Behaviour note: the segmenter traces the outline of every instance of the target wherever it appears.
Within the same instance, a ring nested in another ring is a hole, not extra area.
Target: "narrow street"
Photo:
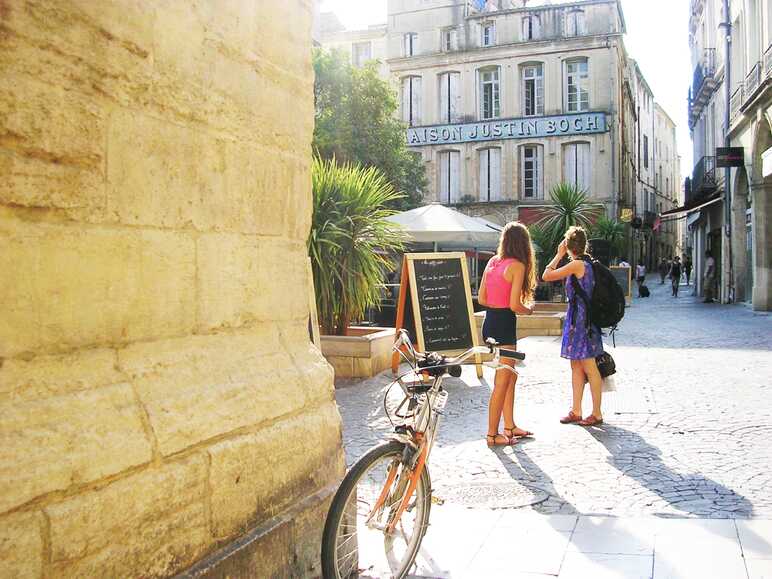
[[[670,297],[670,286],[650,279],[651,299],[635,299],[616,336],[616,349],[607,344],[617,363],[616,391],[604,395],[604,426],[589,429],[557,422],[570,406],[570,380],[568,362],[559,358],[559,338],[525,338],[519,346],[529,356],[517,389],[516,422],[536,434],[511,448],[491,450],[485,446],[486,412],[493,374],[487,367],[482,383],[468,367],[460,379],[448,379],[449,401],[430,465],[435,494],[450,504],[498,508],[530,505],[541,514],[641,515],[720,518],[772,517],[772,365],[771,316],[754,313],[742,305],[704,304],[683,284],[679,298]],[[392,376],[388,372],[366,382],[339,384],[336,395],[344,421],[344,441],[349,464],[390,431],[381,401]],[[589,396],[586,392],[585,411],[589,412]]]

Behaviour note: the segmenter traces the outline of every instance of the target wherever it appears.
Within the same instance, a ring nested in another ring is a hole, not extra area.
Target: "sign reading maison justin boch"
[[[437,145],[509,139],[538,138],[542,137],[602,133],[606,131],[606,118],[604,112],[592,112],[531,118],[509,119],[501,119],[463,124],[454,124],[407,128],[407,146]]]

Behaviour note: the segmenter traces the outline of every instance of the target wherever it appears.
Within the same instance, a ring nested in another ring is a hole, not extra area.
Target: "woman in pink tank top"
[[[533,298],[536,285],[535,258],[530,236],[526,227],[518,222],[509,222],[501,233],[497,254],[489,260],[484,272],[478,298],[479,304],[487,308],[483,325],[483,339],[494,338],[501,346],[516,349],[516,314],[528,315],[533,312]],[[533,435],[529,431],[516,427],[514,419],[515,384],[518,376],[511,371],[502,369],[496,371],[493,390],[489,403],[489,424],[487,436],[487,446],[509,445],[514,444],[517,438]],[[514,367],[515,359],[502,358],[500,362]],[[504,426],[503,434],[499,433],[499,425],[503,412]]]

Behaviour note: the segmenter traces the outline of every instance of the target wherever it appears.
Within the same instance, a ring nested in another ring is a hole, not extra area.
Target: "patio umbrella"
[[[484,219],[472,217],[438,203],[434,203],[423,206],[391,216],[388,220],[400,226],[414,243],[432,243],[436,246],[450,247],[483,248],[493,248],[497,246],[502,227]]]

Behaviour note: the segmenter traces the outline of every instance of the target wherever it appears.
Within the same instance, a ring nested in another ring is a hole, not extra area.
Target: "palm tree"
[[[625,228],[624,224],[616,220],[608,218],[605,215],[600,217],[596,223],[591,227],[591,237],[598,238],[608,241],[614,254],[617,256],[622,249],[625,236]]]
[[[339,164],[334,159],[324,160],[314,157],[312,167],[313,214],[308,246],[311,259],[318,313],[322,332],[329,335],[344,335],[351,321],[362,318],[368,308],[378,304],[385,272],[392,270],[394,265],[388,254],[402,250],[404,235],[385,218],[396,212],[386,207],[401,197],[379,169],[372,167],[365,168],[351,163]]]
[[[564,234],[570,226],[583,226],[586,230],[590,228],[594,220],[604,213],[605,209],[603,205],[589,200],[586,193],[575,185],[565,183],[561,183],[554,186],[549,193],[551,203],[542,209],[541,216],[537,224],[542,231],[543,239],[551,245],[542,248],[547,254],[554,253]]]

